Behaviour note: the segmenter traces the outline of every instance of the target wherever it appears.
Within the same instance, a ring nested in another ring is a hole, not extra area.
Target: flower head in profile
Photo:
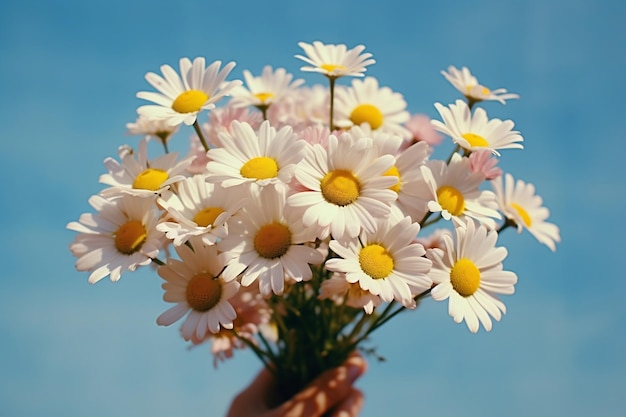
[[[467,98],[470,103],[474,103],[485,100],[493,101],[497,101],[502,104],[506,104],[506,100],[519,98],[519,95],[512,93],[508,93],[506,89],[502,88],[491,90],[478,82],[477,78],[473,76],[468,68],[464,67],[460,70],[453,66],[449,66],[448,71],[441,71],[441,74],[462,94]]]
[[[397,197],[397,193],[389,188],[397,183],[397,177],[382,175],[393,166],[395,159],[391,154],[378,157],[371,138],[365,137],[356,139],[346,132],[338,137],[330,135],[327,150],[318,144],[308,147],[308,153],[296,169],[295,176],[301,187],[288,197],[287,204],[293,209],[303,211],[302,218],[305,225],[317,227],[320,238],[325,238],[331,233],[335,239],[358,236],[362,228],[374,232],[376,219],[388,217],[391,209],[390,205]]]
[[[434,103],[444,122],[433,120],[432,124],[437,130],[451,137],[453,141],[464,149],[471,152],[476,150],[487,149],[498,155],[498,149],[523,149],[523,138],[518,131],[513,131],[514,122],[510,120],[503,121],[496,118],[488,119],[486,111],[479,107],[472,113],[468,105],[463,100],[457,100],[455,104],[444,106],[439,103]]]
[[[556,249],[556,243],[561,241],[559,229],[555,224],[546,221],[549,215],[549,209],[543,206],[543,201],[541,197],[535,194],[535,189],[534,185],[520,180],[515,181],[512,175],[507,173],[503,182],[502,177],[497,178],[492,184],[500,209],[508,219],[514,223],[520,233],[524,229],[528,230],[539,242],[546,245],[554,252]]]
[[[348,128],[355,125],[368,124],[372,130],[377,130],[398,135],[404,138],[411,138],[411,133],[401,125],[409,120],[410,115],[406,108],[406,102],[401,94],[393,91],[388,87],[380,87],[376,78],[367,76],[364,80],[354,79],[351,87],[342,88],[337,90],[337,100],[335,110],[335,126],[342,128]]]
[[[164,235],[156,229],[158,218],[155,208],[154,199],[136,197],[129,195],[124,195],[110,200],[96,194],[89,199],[89,203],[97,212],[96,214],[86,213],[80,216],[79,222],[71,222],[67,225],[68,229],[79,232],[70,246],[71,253],[77,258],[76,269],[80,271],[90,271],[89,283],[94,284],[108,275],[113,282],[117,282],[125,271],[133,271],[139,266],[144,266],[150,264],[164,244]]]
[[[164,120],[154,119],[143,116],[139,116],[134,123],[126,123],[128,134],[133,135],[142,135],[157,139],[164,144],[166,144],[169,138],[177,132],[179,126],[171,126]]]
[[[178,154],[174,152],[165,154],[152,160],[148,159],[147,145],[148,139],[144,139],[139,144],[138,152],[136,154],[132,148],[125,146],[119,148],[118,153],[121,163],[110,157],[105,159],[104,164],[109,172],[100,176],[100,182],[110,186],[99,193],[106,197],[110,197],[122,194],[151,197],[168,188],[173,184],[184,179],[185,171],[192,161],[193,156],[177,161]]]
[[[208,333],[218,333],[221,328],[232,329],[236,314],[235,310],[228,300],[236,294],[239,289],[239,283],[235,281],[225,282],[220,275],[224,265],[222,257],[218,255],[216,245],[204,245],[201,240],[194,239],[189,241],[190,245],[180,245],[175,248],[180,260],[171,258],[158,269],[158,275],[166,281],[161,285],[165,292],[163,296],[164,301],[177,304],[157,317],[157,325],[168,326],[187,316],[182,326],[182,335],[185,340],[204,339]]]
[[[497,298],[498,294],[513,295],[517,277],[515,273],[503,270],[502,262],[507,255],[506,247],[495,247],[498,235],[495,230],[489,231],[483,226],[476,227],[473,221],[469,220],[465,225],[456,226],[454,238],[449,232],[442,235],[443,247],[427,250],[426,257],[432,261],[432,268],[429,274],[436,286],[431,290],[431,297],[437,301],[448,300],[448,309],[450,315],[457,324],[464,320],[471,333],[477,333],[480,322],[486,331],[490,331],[492,327],[491,317],[498,321],[506,311],[505,305]]]
[[[254,106],[261,109],[266,108],[275,103],[280,101],[295,91],[295,89],[304,83],[304,79],[299,79],[293,80],[293,75],[286,72],[285,68],[279,68],[274,71],[270,65],[264,67],[261,75],[256,77],[248,70],[243,71],[245,86],[238,86],[232,90],[230,104],[236,107],[241,107]]]
[[[153,119],[166,120],[169,125],[175,126],[182,124],[191,125],[196,121],[197,115],[201,110],[209,110],[215,107],[215,103],[230,92],[235,87],[241,84],[240,80],[226,81],[226,78],[235,65],[232,61],[220,69],[222,62],[217,60],[207,67],[204,58],[198,57],[192,61],[187,57],[179,59],[180,74],[168,65],[161,66],[162,76],[152,72],[146,73],[146,80],[159,92],[138,92],[136,97],[156,103],[151,105],[140,106],[137,110],[140,115]]]
[[[408,216],[398,222],[384,219],[377,222],[377,229],[372,233],[363,232],[359,235],[359,239],[344,241],[331,240],[330,249],[339,256],[329,259],[325,265],[328,270],[345,274],[346,281],[351,284],[358,283],[362,290],[379,297],[384,302],[390,302],[394,300],[409,308],[415,307],[414,297],[426,291],[431,288],[432,281],[427,275],[431,266],[431,262],[423,257],[425,251],[422,245],[413,241],[420,229],[418,222],[414,224]]]
[[[311,265],[320,264],[323,260],[322,254],[311,245],[316,239],[315,231],[304,226],[298,213],[285,207],[287,188],[282,186],[261,188],[234,218],[228,236],[218,243],[218,247],[229,259],[223,275],[226,280],[233,280],[241,274],[241,284],[246,287],[257,281],[261,295],[267,296],[272,293],[279,295],[283,294],[286,282],[297,282],[310,280],[312,276]]]
[[[375,63],[371,53],[364,53],[365,46],[359,45],[349,50],[345,44],[325,44],[319,41],[316,41],[311,44],[300,42],[298,44],[304,51],[307,56],[299,55],[295,56],[310,65],[301,67],[301,71],[316,72],[320,73],[330,78],[338,78],[344,76],[353,76],[362,77],[365,71],[367,66]]]

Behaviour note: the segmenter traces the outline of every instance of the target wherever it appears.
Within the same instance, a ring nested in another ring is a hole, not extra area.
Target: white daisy
[[[506,174],[505,183],[502,182],[502,176],[491,182],[496,196],[500,209],[508,219],[516,225],[519,233],[524,229],[528,230],[539,242],[544,244],[549,247],[552,251],[556,251],[556,242],[561,242],[559,228],[554,224],[546,221],[549,215],[549,210],[542,206],[543,202],[541,197],[535,194],[535,189],[534,185],[520,180],[515,181],[511,174]]]
[[[376,78],[372,77],[367,77],[363,80],[356,79],[352,81],[352,87],[337,88],[336,102],[334,112],[334,124],[341,128],[348,128],[355,125],[368,124],[372,130],[378,130],[399,135],[405,138],[409,138],[413,135],[401,125],[410,119],[410,114],[406,109],[406,102],[401,94],[393,91],[388,87],[380,87]]]
[[[506,100],[519,98],[519,95],[512,93],[508,93],[506,89],[502,88],[491,90],[484,86],[479,84],[475,76],[474,77],[466,66],[460,70],[453,66],[449,66],[448,71],[441,71],[441,73],[453,86],[467,98],[470,103],[474,103],[485,100],[494,100],[506,105]]]
[[[235,86],[242,85],[240,80],[224,81],[236,63],[232,62],[226,64],[220,71],[221,61],[216,61],[205,68],[205,59],[201,57],[195,58],[193,62],[187,57],[179,59],[180,75],[169,65],[160,66],[163,76],[150,72],[146,74],[145,79],[160,92],[138,92],[136,97],[157,103],[153,105],[141,105],[137,110],[140,115],[155,119],[166,120],[171,125],[178,125],[182,123],[190,125],[196,121],[197,114],[203,110],[209,110],[215,107],[215,103],[230,92]]]
[[[96,194],[89,199],[89,204],[96,210],[97,214],[86,213],[81,215],[78,222],[71,222],[67,225],[68,229],[79,232],[70,246],[71,253],[77,258],[76,269],[80,271],[91,271],[89,278],[89,283],[95,283],[108,275],[113,282],[117,282],[125,271],[133,271],[139,266],[146,266],[159,254],[159,249],[163,247],[164,235],[156,229],[158,218],[155,208],[154,200],[149,198],[140,198],[126,195],[110,200]]]
[[[432,282],[427,275],[431,266],[431,262],[422,256],[426,254],[423,246],[414,240],[420,229],[419,223],[413,223],[408,216],[398,222],[383,220],[377,222],[377,229],[372,233],[362,232],[357,239],[342,242],[335,240],[330,241],[330,249],[340,257],[328,259],[325,266],[329,271],[345,273],[345,278],[350,284],[358,283],[361,289],[381,298],[382,302],[390,302],[394,300],[409,308],[415,308],[414,297],[426,291],[431,288]]]
[[[225,188],[245,184],[255,184],[261,186],[280,183],[287,184],[291,179],[296,165],[303,157],[305,153],[306,142],[300,140],[293,132],[291,127],[287,126],[277,131],[266,121],[262,123],[257,134],[249,124],[234,121],[231,126],[231,133],[221,133],[219,137],[223,147],[210,150],[208,154],[210,161],[207,165],[208,181],[222,184]]]
[[[497,203],[493,192],[486,190],[479,190],[479,186],[484,179],[481,173],[470,173],[469,159],[455,152],[448,166],[444,161],[429,161],[420,167],[423,179],[414,185],[414,194],[431,213],[440,213],[445,220],[452,220],[459,225],[467,216],[490,228],[495,228],[496,224],[493,218],[500,219],[501,217],[497,210]]]
[[[130,135],[143,135],[158,139],[162,144],[167,144],[168,139],[178,131],[178,126],[172,126],[168,124],[163,120],[153,119],[143,116],[139,116],[134,123],[127,123],[126,126]]]
[[[131,194],[137,196],[145,196],[150,197],[163,191],[173,184],[186,178],[183,174],[192,161],[193,157],[188,157],[177,162],[178,153],[168,153],[152,160],[148,160],[147,149],[148,139],[141,140],[136,156],[132,148],[125,146],[119,148],[118,153],[122,164],[110,157],[105,159],[104,164],[109,172],[100,176],[99,181],[110,186],[99,193],[106,197],[124,194]]]
[[[446,107],[439,103],[435,103],[436,108],[443,119],[443,123],[437,120],[432,120],[433,126],[439,131],[451,137],[453,141],[467,151],[472,151],[484,149],[488,149],[499,156],[498,149],[509,149],[514,148],[523,149],[522,138],[518,131],[513,131],[514,122],[510,120],[503,121],[496,118],[489,120],[484,109],[478,108],[472,113],[468,105],[463,100],[457,100],[455,104]]]
[[[517,278],[515,273],[503,270],[502,262],[507,255],[507,250],[503,247],[495,247],[498,235],[495,230],[489,231],[483,226],[476,227],[471,219],[463,226],[457,226],[455,239],[449,232],[442,235],[443,248],[428,249],[426,255],[432,262],[432,268],[429,274],[436,286],[431,291],[432,298],[437,301],[449,300],[448,310],[451,317],[458,323],[464,320],[470,331],[474,334],[479,330],[479,321],[488,332],[492,327],[491,315],[497,322],[506,311],[505,305],[497,298],[497,294],[513,294]]]
[[[205,338],[207,332],[218,333],[221,328],[232,329],[236,314],[235,310],[228,300],[236,294],[239,288],[239,283],[235,281],[226,282],[219,276],[224,265],[222,257],[218,255],[216,245],[204,245],[200,240],[192,239],[189,245],[180,245],[175,248],[180,260],[169,258],[166,264],[159,267],[158,272],[159,276],[165,280],[161,287],[165,290],[163,297],[164,301],[177,304],[157,317],[157,325],[168,326],[179,320],[189,312],[182,326],[182,337],[188,341],[194,339],[200,340]]]
[[[360,45],[348,50],[346,44],[324,44],[316,40],[312,45],[302,42],[297,43],[304,51],[307,56],[297,55],[295,57],[304,61],[310,65],[301,67],[301,71],[313,72],[317,72],[325,75],[330,78],[338,78],[344,76],[354,76],[361,77],[366,70],[367,66],[375,63],[371,53],[362,53],[366,46]]]
[[[319,299],[328,299],[332,300],[337,304],[345,303],[347,306],[355,308],[363,308],[367,314],[372,314],[373,310],[383,302],[380,296],[372,294],[371,292],[362,289],[358,282],[351,283],[346,280],[345,274],[341,273],[335,273],[329,278],[325,280],[321,283],[320,290]]]
[[[297,167],[294,178],[306,189],[295,191],[287,200],[289,206],[303,210],[302,216],[305,226],[318,226],[321,239],[327,237],[330,232],[335,239],[358,236],[362,228],[371,232],[375,230],[376,219],[388,217],[390,210],[390,204],[398,197],[394,190],[388,189],[398,182],[396,177],[382,175],[393,166],[395,159],[392,155],[377,156],[371,138],[353,139],[351,135],[344,133],[339,140],[334,134],[330,136],[327,150],[318,144],[307,147],[309,151],[304,159]]]
[[[292,81],[293,75],[286,72],[285,68],[279,68],[274,71],[271,66],[264,66],[261,76],[255,77],[247,70],[243,71],[246,87],[242,86],[237,87],[232,90],[230,104],[236,107],[241,107],[254,106],[260,108],[266,108],[293,93],[295,89],[304,83],[304,79],[297,79]]]
[[[284,292],[285,280],[298,281],[311,280],[312,272],[309,264],[320,264],[323,260],[322,253],[305,244],[315,241],[316,236],[312,229],[304,227],[298,214],[285,208],[286,188],[269,186],[259,190],[258,194],[244,208],[241,213],[234,217],[229,235],[217,244],[229,259],[222,276],[229,282],[241,274],[241,285],[250,286],[253,282],[258,281],[260,294],[267,295],[272,293],[280,295]]]
[[[247,199],[245,192],[224,188],[217,184],[207,183],[205,176],[197,175],[179,182],[174,193],[168,190],[157,200],[159,204],[169,215],[156,228],[165,233],[167,238],[172,239],[175,246],[181,245],[193,236],[200,236],[205,244],[214,244],[218,239],[223,238],[228,234],[227,220],[243,206]]]

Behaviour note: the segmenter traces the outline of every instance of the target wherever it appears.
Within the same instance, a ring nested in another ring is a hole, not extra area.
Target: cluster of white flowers
[[[443,74],[465,98],[449,105],[435,104],[442,121],[409,113],[403,96],[363,73],[374,61],[364,47],[301,42],[305,55],[295,56],[308,64],[301,70],[324,74],[330,86],[306,86],[282,68],[265,67],[259,77],[244,70],[245,82],[226,80],[235,64],[205,63],[204,58],[180,59],[179,72],[165,64],[160,74],[148,73],[145,78],[158,92],[140,92],[136,96],[154,103],[138,107],[139,119],[127,127],[131,133],[144,135],[136,151],[128,146],[119,147],[119,159],[105,159],[106,172],[99,180],[108,187],[89,200],[96,213],[83,215],[66,227],[78,233],[70,247],[79,271],[90,271],[89,282],[94,283],[107,276],[115,282],[126,272],[151,263],[157,264],[166,302],[175,304],[156,319],[159,325],[170,325],[182,319],[182,337],[196,344],[211,339],[216,358],[230,357],[232,348],[262,331],[264,341],[277,338],[269,299],[285,295],[295,286],[318,279],[315,298],[374,314],[382,304],[394,303],[403,308],[415,308],[417,298],[430,294],[435,301],[448,301],[450,315],[457,322],[464,321],[471,332],[492,328],[492,319],[499,320],[506,309],[498,295],[514,293],[517,275],[502,268],[508,250],[496,246],[499,231],[509,226],[527,230],[552,250],[560,239],[558,227],[546,221],[548,214],[533,186],[504,173],[496,165],[502,149],[522,149],[523,139],[511,120],[490,119],[477,102],[518,98],[504,89],[488,90],[466,69],[451,68]],[[189,154],[181,158],[166,148],[181,124],[194,125]],[[457,146],[448,161],[431,159],[434,150],[444,134]],[[155,159],[148,159],[148,140],[157,139],[165,146],[165,154]],[[423,230],[435,223],[449,225],[426,237]],[[350,85],[335,85],[336,79],[346,76],[356,77]],[[207,123],[199,124],[198,115],[208,109]]]

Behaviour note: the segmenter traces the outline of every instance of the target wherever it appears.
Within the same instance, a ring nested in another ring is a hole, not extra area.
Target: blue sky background
[[[207,346],[188,351],[176,328],[159,328],[154,320],[167,306],[161,299],[160,279],[148,269],[125,276],[118,283],[87,284],[88,274],[76,272],[68,246],[75,235],[64,226],[89,209],[87,198],[101,189],[97,181],[105,157],[115,155],[119,144],[136,145],[138,138],[125,136],[125,124],[135,120],[136,91],[151,89],[142,76],[166,63],[175,66],[182,56],[238,62],[233,76],[240,79],[243,68],[258,74],[266,64],[285,68],[312,84],[324,80],[299,72],[297,41],[364,44],[378,62],[367,73],[406,97],[410,110],[436,116],[433,102],[452,103],[458,95],[438,72],[450,65],[467,66],[489,87],[504,87],[521,95],[521,100],[485,105],[489,115],[513,119],[525,139],[525,150],[504,152],[501,166],[517,177],[536,184],[564,238],[555,255],[527,234],[504,233],[500,242],[510,250],[504,267],[519,274],[516,295],[504,298],[509,312],[491,333],[473,335],[448,317],[446,304],[427,300],[418,310],[401,315],[375,334],[371,342],[389,361],[374,364],[357,385],[367,394],[363,417],[406,414],[420,416],[622,416],[626,402],[626,316],[622,213],[626,204],[623,155],[624,129],[626,2],[565,0],[408,2],[399,0],[234,2],[196,1],[3,1],[0,5],[0,174],[4,181],[0,223],[4,236],[0,290],[0,416],[223,416],[232,396],[245,385],[261,366],[251,354],[243,353],[214,371]],[[186,147],[190,131],[183,131],[178,140]]]

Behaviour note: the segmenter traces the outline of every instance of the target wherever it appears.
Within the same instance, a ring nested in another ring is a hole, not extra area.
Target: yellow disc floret
[[[188,282],[185,295],[186,295],[186,300],[190,307],[196,311],[203,312],[210,310],[218,304],[220,300],[222,292],[222,285],[220,280],[215,278],[207,272],[202,272],[193,276]]]
[[[360,126],[363,123],[368,123],[373,130],[378,129],[383,123],[383,115],[381,111],[376,106],[369,104],[361,104],[354,108],[350,115],[350,119],[354,125]]]
[[[445,185],[441,187],[437,190],[437,196],[438,202],[443,209],[447,211],[454,216],[458,216],[462,214],[465,210],[465,206],[463,194],[454,187]]]
[[[179,113],[190,113],[199,112],[207,101],[209,100],[209,96],[205,92],[198,90],[189,90],[181,93],[173,102],[171,107],[175,111]]]
[[[245,178],[260,179],[275,178],[278,174],[278,166],[275,160],[272,158],[264,156],[260,156],[251,159],[242,166],[239,173]]]
[[[290,229],[286,226],[278,222],[274,222],[265,225],[260,228],[254,238],[254,247],[258,254],[263,257],[269,259],[277,258],[285,254],[288,250],[291,244],[291,239],[292,237]]]
[[[390,189],[398,193],[400,192],[401,188],[401,179],[400,174],[398,168],[394,165],[387,171],[382,175],[385,176],[394,176],[398,178],[398,182],[394,185],[390,187]]]
[[[163,170],[152,168],[148,168],[139,174],[135,179],[132,186],[135,189],[143,189],[153,191],[159,190],[164,182],[169,178],[168,173]]]
[[[342,65],[328,64],[323,64],[319,67],[328,72],[332,72],[336,70],[345,71],[346,71],[347,68],[346,67]]]
[[[224,212],[223,208],[215,207],[208,207],[201,210],[194,216],[193,220],[198,226],[205,227],[210,226],[208,225],[213,225],[215,220],[220,214]]]
[[[470,147],[485,147],[489,146],[489,144],[486,139],[482,136],[477,134],[471,133],[466,133],[461,136],[469,143]]]
[[[462,258],[455,263],[450,272],[450,278],[452,286],[457,293],[464,297],[472,296],[480,286],[480,272],[476,265],[470,260],[466,258]]]
[[[385,248],[379,244],[371,244],[364,247],[359,253],[359,261],[361,268],[366,274],[375,279],[383,279],[390,275],[394,267],[394,260],[390,253]]]
[[[140,220],[130,220],[120,226],[113,235],[116,249],[123,254],[129,255],[138,251],[146,240],[147,234],[145,227]]]
[[[265,104],[267,100],[274,97],[275,96],[273,93],[267,92],[260,92],[253,95],[263,104]]]
[[[360,194],[360,184],[358,180],[350,171],[344,170],[335,170],[327,173],[322,179],[320,183],[321,192],[326,201],[339,206],[346,206],[356,201]]]
[[[518,214],[521,218],[523,222],[526,227],[531,227],[532,223],[532,219],[528,213],[524,208],[519,205],[515,203],[511,203],[510,206],[517,211]]]

